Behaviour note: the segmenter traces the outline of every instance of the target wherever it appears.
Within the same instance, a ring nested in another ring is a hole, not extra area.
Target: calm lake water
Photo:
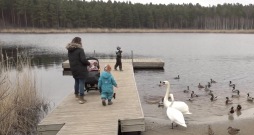
[[[125,34],[68,34],[4,34],[0,33],[0,39],[5,43],[1,46],[10,56],[17,46],[20,50],[28,50],[28,53],[34,56],[35,65],[34,70],[36,71],[39,88],[42,92],[51,102],[55,107],[70,93],[73,88],[74,81],[71,76],[63,76],[62,62],[68,59],[65,47],[75,36],[81,37],[85,51],[88,56],[93,56],[95,51],[96,57],[115,58],[116,46],[121,46],[124,52],[123,54],[124,58],[130,58],[131,50],[134,52],[134,58],[161,58],[165,63],[164,70],[135,70],[135,77],[140,96],[143,109],[146,117],[151,117],[161,119],[168,119],[165,112],[165,108],[160,108],[155,104],[149,104],[146,100],[154,99],[158,99],[164,96],[166,91],[166,86],[158,87],[160,81],[168,80],[171,84],[171,91],[174,95],[176,100],[180,100],[185,102],[189,105],[192,115],[186,115],[186,119],[188,123],[201,121],[206,117],[220,116],[226,118],[226,114],[232,105],[225,105],[225,97],[231,97],[232,93],[228,83],[232,81],[240,91],[240,98],[233,98],[234,106],[240,103],[245,111],[254,106],[253,103],[246,101],[246,94],[250,91],[250,95],[254,96],[254,74],[253,70],[254,64],[254,40],[253,35],[249,34],[183,34],[163,33],[135,34],[131,33]],[[198,84],[206,85],[211,78],[219,83],[212,84],[213,95],[218,96],[218,101],[211,102],[208,93],[202,89],[198,89]],[[190,97],[190,93],[184,93],[183,90],[188,86],[200,96],[191,102],[186,100]],[[244,111],[239,115],[234,119],[243,117]],[[180,80],[172,79],[180,74]]]

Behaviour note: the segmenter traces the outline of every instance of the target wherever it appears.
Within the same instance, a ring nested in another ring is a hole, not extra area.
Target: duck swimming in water
[[[231,135],[235,135],[239,133],[240,131],[240,129],[234,128],[233,129],[230,125],[230,127],[228,127],[228,133]]]
[[[217,82],[211,79],[210,78],[212,84],[213,83],[217,83]]]
[[[233,86],[232,92],[238,93],[237,92],[240,90],[235,89],[235,86]]]
[[[164,103],[163,102],[164,98],[162,98],[162,100],[158,103],[158,107],[164,107]]]
[[[215,98],[213,94],[211,94],[211,96],[210,100],[213,101],[217,100],[217,95]]]
[[[249,97],[249,93],[247,93],[247,100],[250,101],[254,101],[254,98],[250,96]]]
[[[192,91],[191,96],[191,98],[197,97],[199,96],[195,94],[194,91]]]
[[[212,92],[214,91],[210,90],[209,91],[208,95],[214,94]]]
[[[208,89],[206,84],[205,86],[205,90],[204,88],[205,91],[209,91],[209,87]]]
[[[209,89],[211,87],[211,83],[209,81],[207,86],[208,86]]]
[[[229,115],[232,115],[234,112],[234,107],[232,106],[229,112]]]
[[[198,88],[204,88],[204,86],[202,86],[199,82]]]
[[[232,97],[240,97],[240,93],[239,95],[240,91],[238,89],[237,94],[232,94]]]
[[[232,104],[233,103],[231,99],[230,101],[228,97],[226,97],[226,102],[224,103],[228,104]]]
[[[184,93],[188,93],[190,90],[189,91],[189,86],[187,86],[187,90],[184,90]]]
[[[236,85],[231,83],[233,82],[229,81],[229,82],[229,86],[232,87]]]
[[[240,111],[242,109],[241,105],[237,105],[237,111]]]
[[[180,79],[179,74],[178,76],[173,79]]]

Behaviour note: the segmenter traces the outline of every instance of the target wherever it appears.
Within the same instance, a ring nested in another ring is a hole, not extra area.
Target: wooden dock
[[[137,132],[145,131],[145,124],[143,111],[142,109],[138,92],[134,76],[132,60],[123,60],[123,72],[117,71],[112,70],[112,74],[117,82],[119,88],[114,88],[114,92],[116,93],[116,99],[112,99],[113,105],[103,106],[101,102],[100,95],[99,91],[90,91],[87,93],[85,93],[85,98],[89,101],[84,104],[79,104],[76,100],[74,96],[74,92],[72,90],[70,93],[50,114],[46,116],[43,120],[38,126],[38,131],[39,135],[105,135],[118,135],[119,133],[130,132],[139,131]],[[101,66],[108,64],[110,64],[112,68],[115,64],[115,60],[99,60]],[[63,62],[63,67],[67,67],[69,64]],[[73,85],[72,83],[69,85]]]
[[[160,59],[156,58],[149,58],[147,59],[122,59],[122,63],[133,63],[133,68],[138,69],[151,69],[155,68],[162,69],[164,68],[164,61]],[[108,63],[108,62],[113,63],[117,62],[116,61],[116,59],[99,59],[99,62],[103,62]],[[62,63],[62,67],[65,69],[69,69],[70,68],[68,59],[67,61],[66,61]],[[114,64],[111,66],[113,67]]]

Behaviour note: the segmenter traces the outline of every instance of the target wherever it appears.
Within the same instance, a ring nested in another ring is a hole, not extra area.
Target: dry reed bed
[[[31,62],[29,57],[25,56],[17,55],[17,58],[8,58],[8,56],[4,57],[4,55],[0,49],[0,135],[14,135],[12,134],[21,135],[27,135],[36,133],[36,127],[39,122],[43,116],[43,113],[47,112],[48,107],[49,105],[46,101],[37,90],[36,81],[36,76],[31,70],[30,62]]]
[[[82,33],[254,33],[254,30],[207,30],[189,29],[119,29],[95,28],[87,28],[69,29],[43,29],[33,28],[29,28],[27,29],[0,29],[0,33],[41,33]]]

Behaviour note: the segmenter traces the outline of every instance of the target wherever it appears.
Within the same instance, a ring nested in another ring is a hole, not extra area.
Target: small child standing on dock
[[[109,64],[105,66],[101,76],[100,77],[98,83],[98,87],[101,87],[101,93],[102,105],[105,106],[106,106],[106,99],[108,99],[108,105],[112,105],[114,103],[111,101],[113,94],[113,87],[114,85],[117,89],[118,88],[116,82],[113,77],[111,73],[110,74],[111,68]]]
[[[117,46],[117,50],[119,51],[116,51],[116,63],[114,67],[115,70],[117,70],[118,65],[121,72],[122,70],[123,72],[122,68],[122,61],[121,63],[122,54],[123,50],[122,52],[121,47]]]

